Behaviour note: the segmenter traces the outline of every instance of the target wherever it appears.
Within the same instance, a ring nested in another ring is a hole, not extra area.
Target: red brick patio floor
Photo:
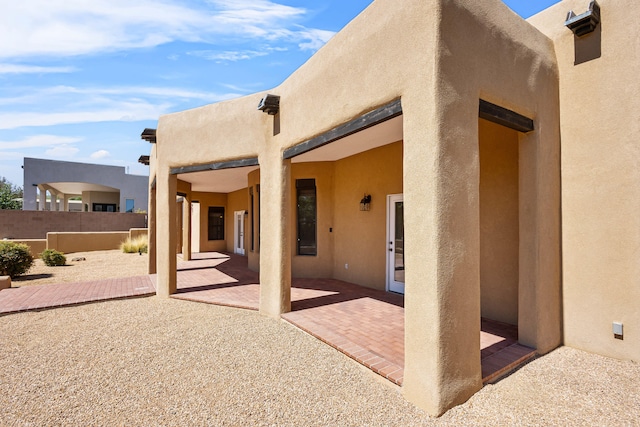
[[[155,295],[155,289],[149,276],[135,276],[133,277],[119,278],[71,283],[25,286],[19,287],[20,282],[13,282],[11,288],[0,291],[0,315],[32,310],[38,310],[116,299]]]
[[[402,385],[404,365],[404,296],[371,289],[334,279],[293,279],[291,293],[292,311],[282,315],[283,319],[340,351],[398,385]],[[171,297],[179,299],[256,310],[259,306],[259,274],[248,269],[246,257],[219,253],[195,253],[191,261],[179,261],[178,266],[178,292]],[[536,350],[517,344],[517,327],[482,318],[481,327],[481,358],[483,383],[492,382],[535,355]]]

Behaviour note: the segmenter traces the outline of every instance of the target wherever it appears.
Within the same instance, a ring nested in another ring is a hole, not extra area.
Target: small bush
[[[141,235],[133,239],[129,238],[125,241],[121,243],[120,248],[124,253],[147,253],[148,249],[148,239],[146,235]]]
[[[45,265],[50,266],[64,266],[66,263],[66,258],[63,253],[60,252],[53,249],[47,249],[41,253],[41,258],[45,264]]]
[[[0,241],[0,275],[7,275],[14,278],[24,274],[31,268],[34,263],[34,260],[27,245],[4,241]]]

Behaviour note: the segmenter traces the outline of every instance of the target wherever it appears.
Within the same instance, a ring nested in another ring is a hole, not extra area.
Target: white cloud
[[[138,100],[145,97],[166,98],[174,100],[178,98],[185,99],[200,100],[211,103],[241,96],[237,93],[221,93],[197,91],[175,87],[135,86],[109,87],[93,87],[81,88],[69,86],[54,86],[42,89],[26,87],[12,88],[13,91],[22,94],[14,97],[7,96],[0,98],[0,105],[9,105],[13,107],[17,104],[50,105],[66,105],[68,109],[75,102],[81,102],[85,105],[94,102],[107,102],[111,96],[114,102],[129,99]]]
[[[72,73],[78,70],[74,67],[58,67],[36,66],[32,65],[12,64],[4,64],[0,63],[0,74],[35,74],[58,73]]]
[[[106,150],[98,150],[90,155],[90,158],[95,159],[101,159],[106,158],[111,156],[111,154]]]
[[[64,124],[85,123],[95,123],[111,121],[123,121],[128,122],[146,120],[156,120],[159,116],[167,111],[169,104],[162,104],[158,105],[150,102],[139,101],[137,102],[113,102],[106,107],[100,107],[87,110],[75,109],[71,111],[59,112],[18,112],[0,113],[0,129],[14,129],[29,126],[51,126]]]
[[[211,103],[238,97],[242,93],[217,93],[172,87],[138,86],[80,88],[69,86],[57,86],[46,88],[12,88],[13,92],[27,94],[14,97],[0,97],[0,106],[6,105],[12,108],[0,110],[0,129],[14,129],[27,126],[48,126],[78,123],[94,123],[112,121],[128,121],[157,120],[158,116],[173,111],[180,102],[196,100],[205,103]],[[24,105],[29,111],[20,111],[19,105]]]
[[[233,62],[241,60],[248,60],[257,57],[266,56],[275,51],[287,51],[287,47],[272,47],[266,46],[258,50],[225,51],[206,50],[192,51],[186,53],[189,55],[199,57],[207,60],[211,60],[221,62]]]
[[[329,39],[335,35],[335,32],[323,30],[315,29],[304,29],[299,33],[302,37],[304,41],[297,45],[303,50],[310,50],[314,51],[317,50],[325,44]]]
[[[227,61],[232,62],[251,59],[255,57],[265,56],[269,53],[265,51],[244,50],[246,51],[218,51],[206,50],[204,51],[191,51],[186,54],[203,58],[207,60],[211,60],[225,62]]]
[[[45,154],[53,158],[70,158],[74,156],[78,153],[79,149],[73,146],[64,144],[66,145],[57,146],[45,151]]]
[[[315,47],[331,33],[295,25],[307,14],[307,9],[279,4],[269,0],[215,0],[189,4],[176,0],[92,0],[24,0],[20,1],[3,1],[0,7],[0,26],[3,30],[3,36],[0,40],[0,58],[20,58],[43,55],[60,57],[150,47],[174,41],[217,43],[222,38],[255,39],[275,41],[280,40],[297,44],[304,49]]]
[[[82,141],[82,138],[72,137],[67,137],[55,135],[44,135],[36,135],[25,138],[21,140],[13,141],[0,141],[0,150],[20,149],[55,146],[60,145],[71,144]]]

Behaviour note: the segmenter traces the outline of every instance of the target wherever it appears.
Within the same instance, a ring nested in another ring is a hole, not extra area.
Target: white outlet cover
[[[623,335],[623,324],[620,322],[613,322],[613,331],[614,335]]]

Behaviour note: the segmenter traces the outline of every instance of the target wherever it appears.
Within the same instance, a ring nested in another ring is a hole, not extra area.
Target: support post
[[[261,254],[260,259],[260,313],[277,318],[282,314],[291,311],[291,245],[290,224],[291,160],[282,160],[279,150],[271,150],[264,159],[267,164],[261,171],[262,190],[259,195],[261,208],[260,214],[262,227],[260,237]]]
[[[157,263],[156,258],[157,254],[156,223],[156,219],[157,215],[156,210],[156,190],[155,185],[151,185],[149,192],[148,222],[148,241],[149,261],[148,270],[149,274],[157,274]]]
[[[163,224],[163,227],[157,227],[156,233],[157,237],[157,251],[156,255],[157,275],[157,282],[156,295],[163,297],[168,297],[176,291],[177,287],[177,278],[176,245],[177,241],[176,218],[176,202],[177,180],[176,175],[171,175],[168,168],[159,168],[157,172],[157,190],[156,211],[158,224]]]
[[[192,250],[191,246],[191,194],[189,193],[183,197],[182,208],[182,252],[183,260],[187,261],[191,260],[191,255]]]

